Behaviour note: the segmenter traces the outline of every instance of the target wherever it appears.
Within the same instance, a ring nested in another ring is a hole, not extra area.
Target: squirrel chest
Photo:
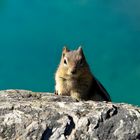
[[[77,90],[83,85],[85,84],[83,83],[82,79],[71,78],[69,79],[61,78],[63,85],[66,89],[70,91],[70,90],[74,90],[75,89],[76,90],[77,88]]]

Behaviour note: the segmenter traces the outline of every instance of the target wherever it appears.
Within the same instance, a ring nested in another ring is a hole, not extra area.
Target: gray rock
[[[77,102],[70,97],[57,96],[52,94],[42,93],[36,93],[31,91],[21,90],[7,90],[3,91],[0,91],[0,140],[49,140],[85,140],[136,140],[140,139],[140,108],[131,105],[125,104],[120,104],[101,102],[87,101],[83,101]]]

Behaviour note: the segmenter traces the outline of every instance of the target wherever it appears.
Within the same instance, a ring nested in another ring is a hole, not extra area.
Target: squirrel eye
[[[67,64],[67,62],[65,58],[64,60],[64,64]]]

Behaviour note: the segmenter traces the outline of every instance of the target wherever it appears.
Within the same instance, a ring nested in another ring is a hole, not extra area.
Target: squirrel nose
[[[76,74],[76,70],[75,69],[71,71],[71,74]]]

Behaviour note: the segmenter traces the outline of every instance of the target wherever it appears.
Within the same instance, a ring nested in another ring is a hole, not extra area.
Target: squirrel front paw
[[[55,90],[54,93],[56,95],[58,95],[58,91]]]
[[[58,90],[55,90],[54,93],[56,95],[63,95],[63,94],[58,92]]]

